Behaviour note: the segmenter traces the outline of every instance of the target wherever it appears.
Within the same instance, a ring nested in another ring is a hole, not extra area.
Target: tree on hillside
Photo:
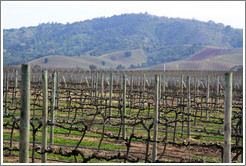
[[[129,57],[133,55],[132,54],[131,51],[126,51],[124,54],[125,57]]]
[[[48,58],[45,58],[44,61],[45,64],[47,64],[49,60]]]
[[[119,65],[115,68],[118,70],[124,70],[125,68],[125,66]]]
[[[131,63],[130,67],[127,68],[130,69],[134,69],[138,67],[136,66],[132,64]]]
[[[90,65],[89,67],[91,71],[92,69],[92,71],[97,69],[97,66],[95,65]]]
[[[174,50],[180,46],[189,46],[198,43],[202,45],[208,46],[236,48],[243,47],[243,29],[235,29],[230,26],[225,26],[222,24],[215,24],[211,21],[207,22],[203,22],[195,20],[170,18],[154,16],[146,14],[122,14],[122,15],[103,18],[104,17],[90,20],[66,24],[52,23],[42,24],[32,27],[23,27],[19,29],[4,29],[3,32],[3,63],[9,65],[17,65],[46,56],[55,55],[61,55],[73,57],[81,55],[88,55],[98,57],[102,55],[117,52],[124,50],[121,55],[126,58],[134,55],[130,50],[139,49],[144,49],[146,57],[150,57],[154,56],[164,62],[177,60],[178,57],[174,57],[175,53],[182,58],[186,58],[188,52],[183,52],[183,50]],[[174,48],[168,48],[169,53],[173,50],[174,54],[163,54],[167,51],[161,49],[167,46]],[[111,60],[118,61],[118,56],[111,55]],[[151,61],[145,64],[151,64]]]
[[[105,61],[101,61],[101,63],[103,66],[107,63]]]

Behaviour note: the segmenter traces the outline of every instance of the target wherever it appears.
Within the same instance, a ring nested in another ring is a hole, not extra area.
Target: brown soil
[[[221,153],[219,149],[215,148],[211,148],[191,147],[192,146],[184,147],[175,146],[171,145],[168,145],[164,155],[173,156],[186,158],[190,159],[194,158],[194,154],[198,157],[208,157],[219,160],[221,156]],[[143,143],[137,142],[132,142],[131,145],[130,152],[136,152],[145,153],[146,149],[146,145],[143,141]],[[126,151],[126,147],[123,140],[116,140],[104,138],[102,142],[102,143],[118,145],[124,146],[125,147],[120,150]],[[56,134],[55,137],[74,140],[79,141],[81,137],[79,136],[67,136],[59,134]],[[10,157],[4,157],[4,162],[18,163],[18,157],[8,156]],[[161,160],[161,161],[180,162],[180,158],[173,158],[165,156],[163,156]],[[104,156],[110,156],[115,155],[119,152],[107,151],[100,151],[99,155]],[[79,146],[78,150],[80,150],[87,155],[91,155],[92,153],[96,151],[96,150],[85,149]],[[84,141],[99,142],[101,138],[86,137],[83,139]],[[128,155],[133,157],[135,156],[139,157],[144,160],[145,156],[144,154],[131,153]],[[161,154],[163,150],[164,146],[163,144],[158,144],[158,154]],[[74,148],[68,147],[62,147],[65,150],[70,151]],[[19,147],[19,143],[17,142],[13,142],[13,146]],[[150,143],[149,149],[149,153],[151,153],[152,149],[152,144]],[[190,139],[191,143],[195,143],[198,141],[194,139]],[[57,150],[60,148],[59,146],[53,146],[51,147]],[[5,140],[4,143],[5,146],[8,146],[9,142]],[[8,133],[11,131],[6,129],[4,133]],[[35,162],[40,162],[40,160],[35,158]],[[54,163],[58,163],[55,161],[48,161],[49,163],[53,162]],[[30,145],[30,149],[32,145],[32,143],[31,142]],[[41,135],[41,132],[36,135]],[[151,159],[151,155],[150,154],[149,159]],[[122,155],[125,152],[121,152]]]
[[[195,61],[207,59],[217,56],[224,55],[228,55],[233,54],[240,53],[241,50],[239,49],[222,49],[210,48],[206,48],[206,49],[197,54],[193,56],[189,59],[187,60],[190,61]]]

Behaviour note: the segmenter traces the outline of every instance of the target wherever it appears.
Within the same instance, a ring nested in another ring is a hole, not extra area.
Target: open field
[[[49,80],[48,89],[48,118],[47,137],[48,147],[46,151],[48,163],[82,162],[95,163],[119,163],[124,162],[135,163],[139,162],[146,163],[152,162],[153,146],[157,145],[157,162],[193,162],[198,163],[203,162],[222,163],[224,134],[224,101],[225,85],[224,72],[194,72],[188,71],[184,72],[136,71],[115,71],[111,72],[105,71],[97,72],[65,70],[59,70],[58,84],[55,101],[55,122],[51,122],[52,104],[52,78],[50,69],[48,76]],[[15,69],[8,68],[8,84],[4,81],[4,111],[3,125],[4,153],[4,163],[9,162],[13,163],[18,162],[19,147],[20,103],[20,70],[17,78],[15,75]],[[33,70],[31,74],[31,108],[30,145],[29,150],[30,162],[41,162],[40,158],[43,154],[42,143],[43,132],[42,121],[43,97],[41,71]],[[233,77],[232,126],[232,162],[241,162],[242,142],[241,127],[243,98],[242,81],[242,73],[234,72]],[[155,120],[156,100],[158,103],[158,130],[154,130]],[[50,143],[51,126],[54,127],[53,143]],[[154,75],[160,75],[160,84],[156,84]],[[156,98],[156,87],[160,95]],[[153,138],[157,132],[157,141]],[[187,88],[190,83],[190,92]],[[123,75],[127,76],[124,81]],[[190,82],[187,81],[189,75]]]

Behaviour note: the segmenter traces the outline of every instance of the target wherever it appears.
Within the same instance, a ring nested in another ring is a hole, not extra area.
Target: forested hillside
[[[70,24],[50,23],[41,24],[34,27],[25,27],[18,29],[3,29],[4,65],[16,65],[47,56],[56,55],[60,55],[73,57],[77,56],[99,56],[119,51],[126,51],[138,49],[142,50],[147,57],[147,60],[137,67],[146,67],[177,60],[181,60],[186,58],[201,50],[206,46],[211,46],[223,48],[237,48],[243,46],[243,29],[233,29],[232,27],[221,24],[217,24],[212,21],[204,22],[192,19],[192,20],[177,18],[158,17],[146,14],[125,14],[106,18],[102,17]]]

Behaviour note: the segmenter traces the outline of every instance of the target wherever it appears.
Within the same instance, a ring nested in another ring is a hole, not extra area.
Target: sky
[[[99,17],[109,17],[114,15],[118,15],[126,13],[144,13],[146,12],[152,15],[163,16],[175,18],[179,17],[180,18],[195,19],[206,22],[212,20],[217,23],[222,23],[225,25],[229,25],[235,28],[245,28],[245,1],[9,1],[11,2],[1,1],[1,21],[3,29],[18,28],[22,27],[35,26],[41,23],[53,22],[64,23],[71,23]]]

